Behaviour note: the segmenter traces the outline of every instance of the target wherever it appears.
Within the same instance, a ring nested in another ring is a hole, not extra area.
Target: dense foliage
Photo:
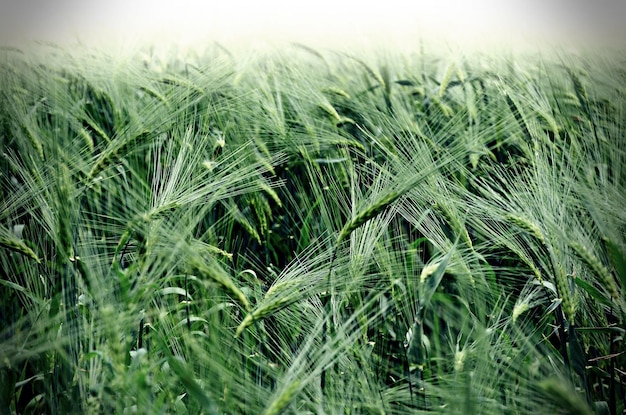
[[[0,413],[258,413],[396,414],[430,412],[471,414],[620,413],[624,409],[626,280],[626,81],[623,57],[558,53],[542,55],[436,53],[355,55],[293,45],[287,52],[233,54],[218,45],[200,53],[150,50],[129,54],[47,47],[27,52],[6,48],[0,62]]]

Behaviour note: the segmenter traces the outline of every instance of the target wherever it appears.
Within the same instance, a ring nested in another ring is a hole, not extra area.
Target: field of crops
[[[626,56],[615,53],[440,53],[424,44],[416,53],[345,53],[294,44],[282,51],[236,53],[218,45],[194,52],[149,48],[126,54],[45,45],[25,51],[6,47],[0,54],[0,413],[281,414],[540,414],[621,414],[625,407],[626,360],[623,335],[626,327]]]

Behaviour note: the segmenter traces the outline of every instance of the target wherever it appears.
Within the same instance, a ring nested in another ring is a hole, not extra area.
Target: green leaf
[[[28,290],[20,285],[10,281],[2,279],[0,279],[0,284],[6,286],[19,292],[28,297],[34,303],[38,303],[40,300]]]
[[[178,414],[187,414],[188,412],[185,403],[184,404],[183,399],[186,395],[187,394],[182,394],[178,396],[177,397],[174,404],[174,406]]]
[[[214,403],[207,393],[202,388],[195,379],[192,371],[187,366],[182,357],[170,355],[168,358],[168,363],[179,379],[183,384],[190,396],[197,400],[206,411],[210,414],[218,415],[219,411]]]
[[[404,80],[405,79],[401,80],[396,80],[395,83],[402,86],[416,86],[414,85],[416,84],[409,80]]]
[[[448,265],[454,248],[453,248],[439,261],[441,262],[426,266],[422,272],[421,278],[421,287],[419,295],[419,310],[422,310],[426,308],[442,280],[443,276]]]
[[[626,289],[626,255],[615,242],[607,238],[603,238],[608,252],[611,263],[615,270],[620,281],[622,290]]]
[[[622,328],[616,326],[614,327],[606,326],[608,327],[577,327],[576,330],[580,332],[583,331],[587,332],[604,333],[615,333],[620,335],[624,335],[626,332],[626,330]]]
[[[610,307],[614,305],[612,301],[604,294],[599,290],[587,282],[580,278],[575,278],[574,280],[576,284],[585,291],[593,298],[598,302],[603,305]]]
[[[186,297],[190,300],[192,300],[192,298],[190,294],[184,289],[179,287],[166,287],[158,291],[163,295],[175,294]]]

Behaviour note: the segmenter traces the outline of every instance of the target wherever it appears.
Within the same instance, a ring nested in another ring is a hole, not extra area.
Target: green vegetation
[[[0,52],[0,413],[363,414],[450,413],[454,414],[621,413],[624,408],[626,365],[623,336],[626,329],[626,78],[623,56],[555,54],[451,56],[423,51],[416,55],[351,55],[293,45],[287,52],[234,55],[219,46],[196,53],[159,55],[154,49],[127,55],[48,46],[26,52],[7,48]]]

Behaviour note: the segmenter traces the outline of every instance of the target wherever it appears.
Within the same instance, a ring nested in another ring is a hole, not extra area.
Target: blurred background
[[[516,42],[524,43],[561,42],[574,44],[621,45],[626,37],[626,1],[622,0],[512,0],[508,1],[486,0],[465,1],[461,0],[416,1],[392,0],[366,2],[349,0],[316,0],[296,1],[274,0],[253,1],[245,0],[214,1],[184,0],[121,0],[80,2],[76,0],[3,0],[0,5],[0,37],[3,42],[21,42],[34,39],[62,42],[94,42],[98,43],[125,42],[175,42],[188,45],[199,44],[208,40],[231,44],[245,44],[286,40],[306,43],[315,46],[343,47],[352,44],[393,43],[399,46],[414,44],[418,37],[461,43],[486,45]]]

